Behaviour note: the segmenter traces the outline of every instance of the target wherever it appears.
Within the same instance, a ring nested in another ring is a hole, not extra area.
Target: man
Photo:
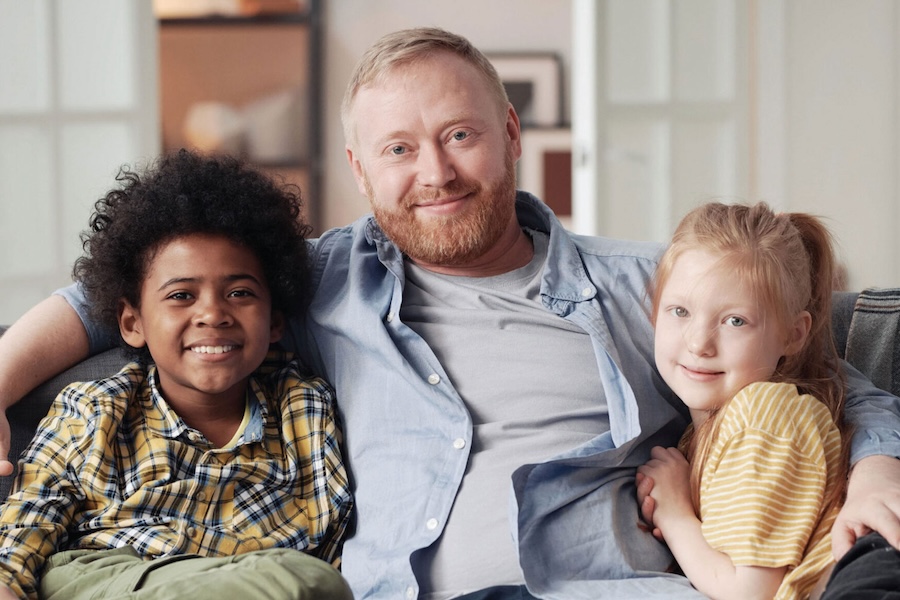
[[[521,152],[518,120],[489,61],[463,38],[433,28],[388,34],[364,56],[349,85],[342,108],[349,162],[361,192],[369,198],[375,216],[324,234],[313,249],[315,295],[305,322],[292,324],[293,344],[315,372],[322,374],[336,387],[356,501],[355,529],[344,546],[343,571],[357,598],[499,598],[700,598],[683,577],[666,574],[672,557],[639,522],[633,476],[653,445],[672,445],[686,424],[686,411],[653,368],[652,333],[643,302],[659,246],[571,236],[538,199],[515,191],[514,165]],[[851,538],[871,527],[900,540],[900,508],[889,504],[900,492],[900,426],[898,401],[855,376],[849,411],[859,427],[881,439],[861,437],[853,455],[858,459],[841,527]],[[7,406],[36,382],[88,354],[88,339],[71,306],[80,310],[77,291],[66,290],[70,304],[55,296],[32,310],[0,340],[0,391],[16,371],[39,367],[29,382],[14,382],[0,399]],[[95,351],[102,334],[90,329]]]

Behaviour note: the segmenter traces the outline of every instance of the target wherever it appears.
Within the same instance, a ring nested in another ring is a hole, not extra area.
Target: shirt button
[[[394,314],[393,312],[389,312],[386,317],[386,321],[388,322],[392,322],[394,318]]]
[[[415,589],[411,586],[407,588],[406,593],[406,598],[411,599],[415,598]]]
[[[206,498],[205,492],[201,491],[196,494],[196,499],[200,502],[204,502]]]
[[[188,526],[185,531],[188,536],[193,538],[196,535],[197,531],[193,526]]]
[[[434,518],[430,518],[426,523],[426,525],[427,529],[432,530],[436,529],[438,525],[438,520]]]
[[[198,432],[194,431],[189,431],[188,436],[189,440],[196,443],[200,441],[201,440],[201,436]]]
[[[593,294],[593,290],[589,287],[587,287],[583,289],[581,293],[583,297],[588,297]]]
[[[437,385],[441,380],[439,375],[435,374],[430,374],[432,375],[429,375],[427,380],[429,384],[433,385]]]
[[[453,443],[453,447],[456,449],[462,449],[465,447],[466,443],[464,439],[462,438],[457,438]]]

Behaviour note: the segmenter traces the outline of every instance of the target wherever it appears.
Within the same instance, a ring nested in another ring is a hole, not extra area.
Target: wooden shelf
[[[280,175],[299,185],[306,200],[307,218],[315,229],[321,174],[321,31],[319,0],[310,0],[303,4],[302,12],[264,13],[251,16],[214,15],[158,18],[159,40],[161,126],[162,146],[167,151],[190,145],[185,130],[186,117],[194,107],[204,109],[203,118],[223,118],[233,128],[209,129],[201,133],[234,135],[222,148],[242,147],[240,154],[265,171]],[[283,127],[274,126],[274,115],[288,115]],[[284,138],[279,132],[293,131],[294,138]]]

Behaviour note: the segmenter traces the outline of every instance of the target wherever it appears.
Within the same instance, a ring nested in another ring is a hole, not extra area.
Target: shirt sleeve
[[[292,363],[276,375],[277,397],[281,398],[282,434],[287,452],[298,458],[298,463],[303,465],[299,474],[300,484],[307,498],[308,533],[311,554],[338,566],[340,551],[350,516],[353,502],[341,450],[342,435],[338,425],[332,388],[323,379],[302,377],[296,363]]]
[[[79,284],[73,283],[66,287],[55,290],[53,294],[62,297],[72,308],[81,320],[89,339],[89,351],[92,356],[115,346],[118,338],[118,332],[112,331],[92,319],[84,292]]]
[[[65,544],[67,526],[73,516],[77,500],[81,495],[76,477],[66,476],[72,466],[70,449],[76,445],[75,440],[90,437],[89,419],[84,419],[78,410],[73,410],[80,394],[70,386],[58,396],[19,463],[19,470],[13,492],[0,507],[0,579],[20,596],[37,598],[37,573],[41,572],[46,558]]]
[[[725,415],[717,441],[704,472],[701,484],[701,517],[703,534],[712,547],[729,555],[735,565],[772,567],[795,566],[801,562],[807,545],[818,521],[827,479],[827,470],[822,445],[816,441],[815,427],[797,427],[793,435],[784,430],[773,430],[765,425],[751,422],[758,415],[747,411],[740,419]]]
[[[873,455],[885,455],[900,458],[900,399],[893,395],[876,387],[863,375],[848,363],[843,362],[847,377],[847,396],[845,406],[845,416],[854,428],[851,446],[851,463],[854,464],[861,459]]]

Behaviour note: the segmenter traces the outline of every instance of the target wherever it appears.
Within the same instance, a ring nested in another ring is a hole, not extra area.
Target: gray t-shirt
[[[436,600],[494,585],[525,583],[510,532],[511,473],[521,465],[539,462],[584,443],[609,430],[607,408],[589,335],[579,328],[542,307],[540,293],[541,275],[547,254],[548,238],[544,233],[529,231],[534,243],[534,257],[527,266],[499,276],[474,278],[435,274],[406,261],[406,283],[400,318],[428,342],[464,401],[474,421],[473,445],[466,474],[441,539],[414,557],[420,580],[420,598]],[[459,588],[459,581],[469,582],[473,587]]]

